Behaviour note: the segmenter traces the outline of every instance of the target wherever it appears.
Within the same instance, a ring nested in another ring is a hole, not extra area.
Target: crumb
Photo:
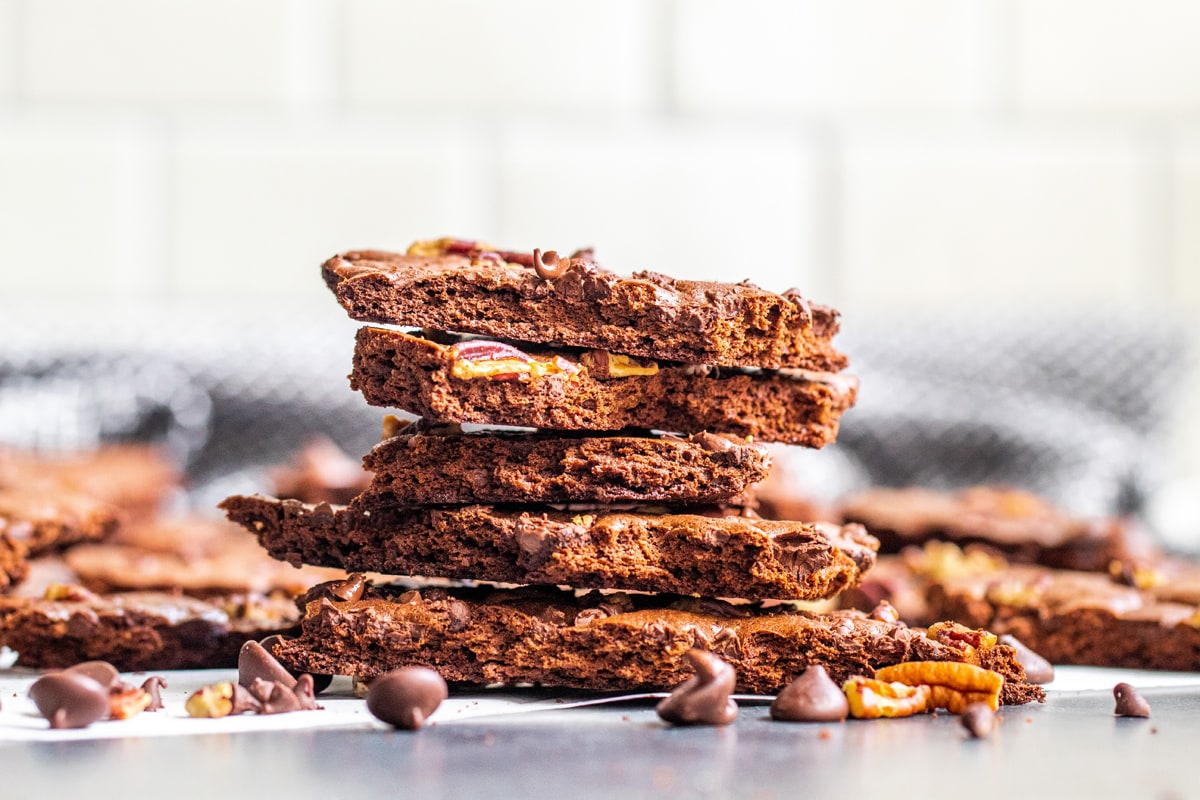
[[[627,722],[631,719],[629,715],[622,715],[621,720]]]
[[[823,740],[827,740],[832,738],[832,732],[828,729],[823,729],[818,733],[818,737]]]
[[[1149,731],[1149,733],[1153,735],[1158,733],[1158,731],[1157,727],[1151,727]]]
[[[1025,720],[1026,723],[1031,723],[1033,722],[1033,718],[1031,717],[1027,717]]]

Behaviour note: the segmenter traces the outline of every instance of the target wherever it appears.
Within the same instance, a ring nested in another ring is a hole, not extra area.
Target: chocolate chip
[[[360,600],[366,586],[365,576],[360,573],[354,573],[344,580],[331,583],[328,587],[329,595],[334,599],[346,602],[352,602]]]
[[[738,706],[731,696],[736,685],[736,674],[732,666],[710,652],[693,648],[685,656],[697,674],[680,685],[666,698],[657,705],[656,710],[661,718],[675,725],[726,725],[732,723],[738,716]]]
[[[87,676],[94,680],[106,689],[111,690],[121,683],[118,670],[110,663],[103,661],[90,661],[80,663],[72,666],[63,671]]]
[[[735,444],[725,437],[706,432],[701,432],[691,436],[692,441],[696,443],[703,449],[710,452],[724,452],[733,449]]]
[[[315,677],[310,674],[304,674],[297,678],[296,683],[292,690],[300,705],[300,710],[315,710],[321,708],[316,701]],[[332,678],[330,676],[321,676],[326,677]]]
[[[1038,684],[1051,683],[1054,679],[1054,668],[1050,662],[1011,635],[1006,634],[999,637],[999,643],[1012,647],[1015,651],[1017,660],[1025,670],[1026,679],[1029,683]]]
[[[391,671],[372,681],[366,697],[367,708],[376,718],[397,728],[408,730],[418,730],[448,695],[448,688],[443,678],[434,670],[423,667],[410,666]]]
[[[782,721],[820,722],[844,721],[849,713],[849,705],[846,695],[830,677],[822,665],[814,665],[807,668],[802,675],[783,689],[771,704],[770,713],[773,719]]]
[[[1129,717],[1148,718],[1151,714],[1149,704],[1134,687],[1127,683],[1117,683],[1113,690],[1115,701],[1114,715],[1122,717]]]
[[[83,728],[107,716],[109,712],[109,689],[84,673],[63,671],[46,675],[36,681],[29,690],[29,695],[42,715],[49,720],[51,729]]]
[[[985,738],[996,728],[996,715],[986,703],[973,703],[966,708],[961,717],[961,723],[973,738]]]
[[[251,691],[261,702],[261,711],[265,714],[272,714],[287,713],[301,710],[301,701],[291,687],[277,681],[267,681],[259,678],[254,681]]]
[[[280,682],[289,690],[296,684],[296,680],[261,643],[253,641],[246,641],[241,648],[238,659],[238,683],[247,688],[251,688],[256,680],[260,679],[269,682]]]
[[[153,712],[164,708],[161,696],[161,690],[167,688],[167,682],[160,676],[149,676],[143,683],[140,689],[150,696],[150,702],[145,710]]]

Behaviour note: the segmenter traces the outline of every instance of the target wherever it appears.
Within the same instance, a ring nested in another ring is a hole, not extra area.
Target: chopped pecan
[[[999,695],[1004,683],[1003,675],[969,663],[932,661],[904,662],[876,670],[876,678],[883,681],[896,682],[911,686],[924,686],[930,689],[929,708],[944,708],[955,714],[962,714],[967,707],[975,703],[983,703],[995,712],[999,707]]]
[[[904,717],[924,712],[928,706],[930,690],[928,686],[910,686],[897,682],[890,683],[882,680],[856,676],[847,680],[842,687],[849,703],[851,715],[857,718],[864,719]]]

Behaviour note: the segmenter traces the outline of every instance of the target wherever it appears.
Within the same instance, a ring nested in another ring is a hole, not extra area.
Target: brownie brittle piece
[[[859,527],[682,514],[652,514],[598,510],[579,512],[482,505],[408,508],[381,504],[358,508],[307,504],[258,496],[233,496],[220,503],[230,519],[254,533],[272,556],[286,561],[389,574],[661,592],[673,592],[747,598],[816,599],[830,597],[856,582],[874,562],[876,542]]]
[[[522,683],[600,690],[642,691],[670,689],[689,677],[682,656],[693,647],[713,652],[735,667],[739,692],[777,693],[810,666],[820,664],[838,683],[854,675],[872,675],[877,668],[906,661],[954,661],[972,663],[998,672],[1006,678],[1001,697],[1008,704],[1043,699],[1041,688],[1028,684],[1011,648],[998,644],[991,634],[945,623],[925,631],[850,611],[822,615],[793,609],[787,604],[734,603],[690,597],[592,592],[584,594],[544,587],[501,590],[368,587],[357,597],[346,601],[317,586],[310,594],[299,638],[281,640],[272,652],[292,670],[370,678],[413,663],[435,668],[447,681],[477,684]]]
[[[369,492],[389,497],[395,505],[519,503],[716,503],[738,496],[767,475],[771,461],[762,445],[705,433],[687,437],[643,435],[584,436],[547,433],[514,433],[491,431],[464,434],[458,426],[433,426],[415,422],[374,447],[363,462],[375,475]]]
[[[481,245],[442,240],[417,244],[405,255],[373,251],[350,252],[331,258],[322,267],[323,278],[352,318],[362,321],[481,334],[492,337],[606,350],[637,356],[707,364],[785,367],[838,371],[846,366],[846,359],[829,342],[838,329],[838,314],[833,309],[809,302],[793,291],[779,295],[747,283],[731,284],[678,280],[647,271],[624,278],[599,267],[587,257],[556,260],[553,270],[534,268],[534,254],[501,253]]]
[[[1130,549],[1136,546],[1127,527],[1117,520],[1090,520],[1073,517],[1034,495],[1024,491],[1000,487],[975,487],[956,492],[943,492],[919,488],[873,489],[844,498],[839,506],[842,519],[863,524],[881,541],[881,553],[899,552],[906,545],[920,545],[929,540],[951,541],[960,545],[983,544],[1012,561],[1088,571],[1105,571],[1111,561],[1128,557]]]
[[[612,431],[631,428],[687,433],[709,432],[814,447],[835,441],[841,415],[856,402],[858,382],[853,376],[790,370],[743,369],[638,361],[603,351],[539,351],[486,340],[463,340],[448,344],[394,330],[366,327],[358,332],[351,383],[373,405],[403,409],[438,422],[508,425],[559,430]]]
[[[1052,663],[1188,671],[1200,670],[1200,565],[1181,566],[1177,561],[1151,578],[1144,570],[1137,585],[1129,585],[1121,575],[1061,570],[1029,565],[1016,565],[994,571],[948,577],[931,583],[927,595],[931,614],[957,620],[969,625],[986,625],[998,633],[1011,635]]]
[[[236,665],[238,650],[245,641],[291,631],[297,618],[291,602],[264,598],[232,596],[211,602],[160,592],[134,592],[99,596],[79,587],[53,586],[44,598],[0,597],[0,644],[18,652],[17,665],[44,668],[63,668],[85,661],[104,660],[125,671],[228,667]]]

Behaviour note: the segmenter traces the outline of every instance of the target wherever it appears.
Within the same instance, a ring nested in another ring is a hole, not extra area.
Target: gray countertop
[[[1114,719],[1111,692],[1057,692],[1044,705],[1002,708],[1003,722],[988,740],[972,740],[952,715],[834,724],[794,724],[771,722],[765,705],[743,705],[738,722],[726,728],[672,728],[660,722],[650,703],[486,717],[432,726],[411,734],[372,727],[63,742],[0,742],[0,799],[108,798],[375,797],[519,797],[523,800],[587,797],[692,797],[809,798],[908,796],[969,798],[1004,797],[1200,797],[1200,688],[1144,689],[1154,713],[1151,719]]]

